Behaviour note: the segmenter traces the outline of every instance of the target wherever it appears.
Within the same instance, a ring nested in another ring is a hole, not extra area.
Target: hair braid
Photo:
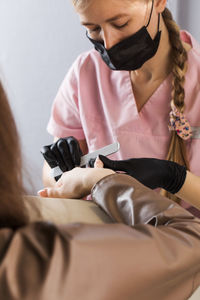
[[[184,103],[185,95],[184,86],[185,80],[185,76],[187,69],[187,52],[184,47],[181,41],[180,36],[180,30],[178,26],[174,20],[171,13],[166,7],[162,14],[164,21],[169,33],[169,37],[172,48],[172,72],[173,76],[172,85],[172,100],[174,104],[179,111],[183,113],[184,109]],[[175,131],[173,131],[172,134],[168,153],[167,160],[173,161],[182,165],[185,165],[189,171],[189,163],[187,158],[185,141],[179,137]],[[167,196],[177,201],[177,198],[175,199],[167,192]]]

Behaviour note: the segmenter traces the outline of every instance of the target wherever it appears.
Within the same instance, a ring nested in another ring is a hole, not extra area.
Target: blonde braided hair
[[[172,85],[172,91],[171,98],[172,96],[172,101],[178,110],[182,113],[184,112],[184,108],[185,90],[184,92],[185,75],[187,71],[187,52],[184,47],[181,41],[180,36],[180,30],[178,26],[174,20],[171,13],[166,7],[162,14],[165,24],[169,33],[169,37],[172,49],[172,72],[173,76]],[[175,131],[172,132],[171,140],[168,153],[166,159],[180,164],[185,166],[189,171],[189,163],[187,158],[185,141],[179,137]],[[173,199],[178,200],[177,198],[165,192],[164,194]]]

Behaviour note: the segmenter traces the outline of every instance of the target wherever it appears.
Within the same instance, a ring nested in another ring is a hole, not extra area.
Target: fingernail
[[[46,189],[42,189],[37,192],[38,196],[42,197],[46,197],[47,195]]]

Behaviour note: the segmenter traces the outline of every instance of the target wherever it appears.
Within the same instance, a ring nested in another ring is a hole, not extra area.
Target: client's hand
[[[122,171],[131,176],[135,178],[142,183],[148,187],[152,189],[158,188],[162,188],[174,194],[176,194],[180,190],[183,185],[185,181],[186,175],[186,168],[176,163],[170,161],[151,158],[143,158],[123,160],[118,161],[116,160],[111,160],[104,156],[100,155],[99,154],[99,158],[103,164],[104,168],[109,168],[116,171]],[[101,164],[96,161],[95,163]]]
[[[39,196],[43,197],[60,198],[64,198],[79,199],[84,197],[90,194],[92,188],[98,181],[107,176],[116,173],[110,169],[98,168],[79,168],[77,167],[70,171],[63,173],[62,177],[56,183],[55,187],[51,188],[46,188],[38,192]]]

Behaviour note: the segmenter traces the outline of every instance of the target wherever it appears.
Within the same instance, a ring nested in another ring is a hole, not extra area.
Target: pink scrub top
[[[102,60],[99,53],[94,49],[80,55],[73,64],[66,76],[53,103],[51,115],[47,129],[50,134],[57,137],[73,136],[79,140],[86,139],[87,144],[90,152],[119,140],[121,146],[119,152],[109,157],[115,159],[122,159],[144,157],[153,157],[161,159],[165,159],[168,152],[171,134],[168,130],[171,95],[171,85],[172,75],[170,74],[157,89],[142,108],[140,112],[138,111],[132,88],[129,71],[116,71],[110,70]],[[195,174],[200,176],[200,46],[197,42],[189,33],[182,31],[181,36],[182,40],[190,44],[192,48],[188,53],[188,70],[186,75],[185,88],[185,114],[190,124],[196,132],[193,138],[187,142],[187,148],[191,171]]]

